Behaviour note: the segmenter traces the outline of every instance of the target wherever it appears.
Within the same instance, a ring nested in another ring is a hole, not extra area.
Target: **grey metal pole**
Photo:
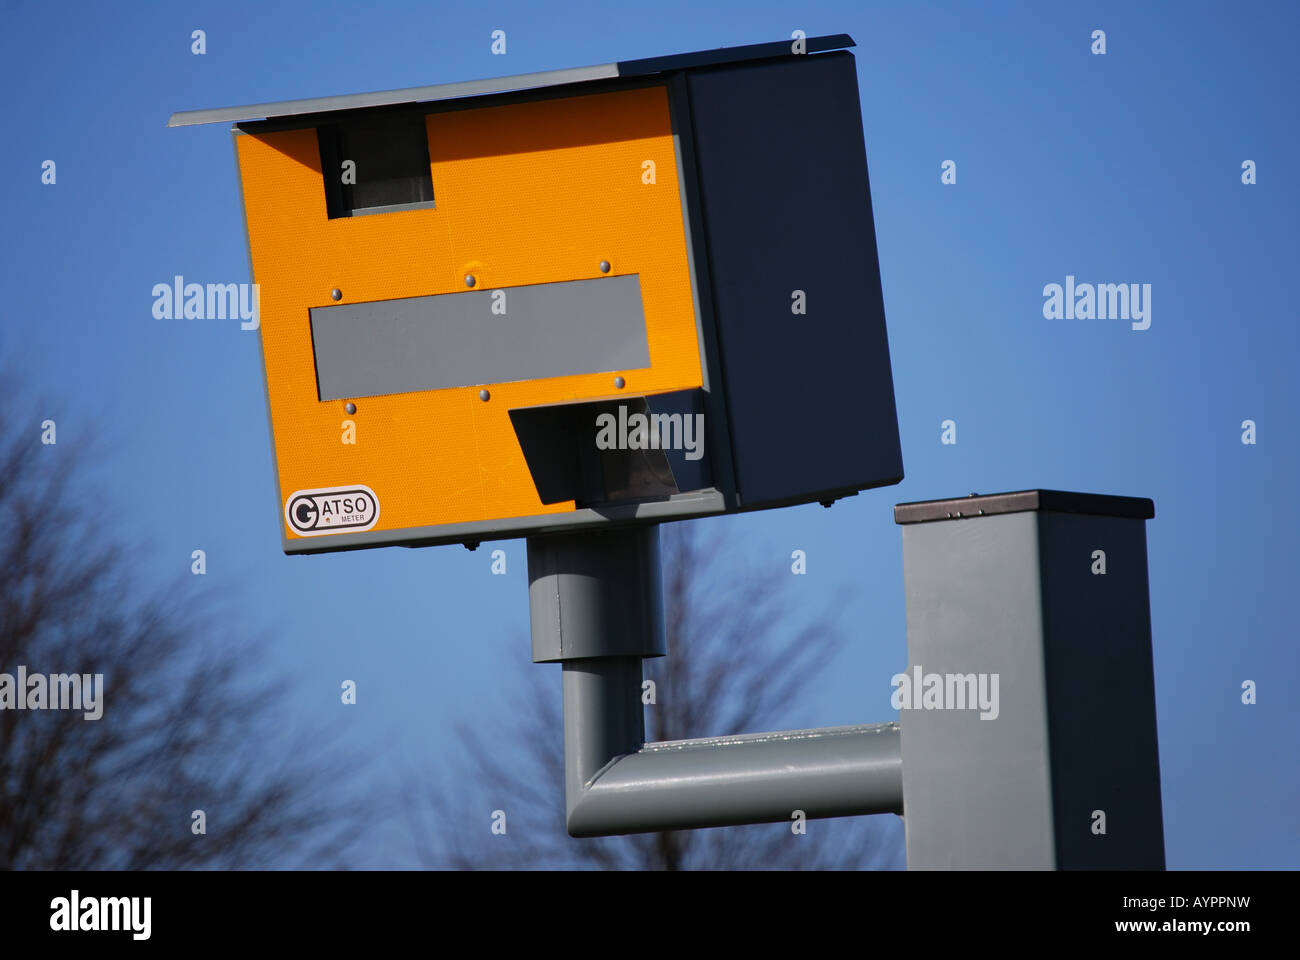
[[[658,529],[641,527],[595,534],[538,536],[528,540],[531,616],[535,662],[562,662],[567,830],[577,837],[790,820],[797,809],[808,819],[901,811],[903,799],[899,727],[892,723],[645,744],[640,658],[665,653]]]
[[[710,827],[791,820],[795,811],[801,811],[806,819],[902,812],[903,793],[899,728],[895,722],[874,725],[789,731],[646,744],[641,750],[621,758],[600,772],[569,807],[568,830],[572,836],[593,836],[659,830]]]
[[[903,678],[911,695],[901,714],[907,858],[910,869],[1161,869],[1165,866],[1148,588],[1145,522],[1155,513],[1150,499],[1032,490],[898,505],[895,520],[902,525],[909,667]],[[986,705],[961,696],[962,686],[992,694]]]
[[[563,664],[563,705],[566,807],[570,820],[589,783],[613,758],[636,753],[645,742],[643,710],[641,700],[642,667],[640,656],[619,656],[568,661]]]
[[[540,535],[527,539],[531,630],[534,662],[564,662],[588,658],[661,656],[665,654],[659,536],[658,526],[624,528],[596,533]]]

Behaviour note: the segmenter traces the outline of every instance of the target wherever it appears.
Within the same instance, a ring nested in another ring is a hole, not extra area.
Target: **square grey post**
[[[894,519],[903,526],[909,687],[930,692],[900,712],[904,814],[908,864],[910,869],[1161,869],[1165,867],[1152,660],[1145,527],[1155,507],[1146,499],[1036,490],[897,505]],[[986,693],[987,710],[969,706],[970,690]]]

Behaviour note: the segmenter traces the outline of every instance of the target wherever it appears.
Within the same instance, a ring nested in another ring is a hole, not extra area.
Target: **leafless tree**
[[[31,674],[102,674],[103,717],[89,720],[81,709],[0,710],[0,869],[131,869],[314,865],[335,862],[352,837],[351,805],[329,789],[328,772],[302,743],[286,744],[289,759],[278,762],[271,742],[276,719],[267,713],[271,687],[247,683],[248,668],[263,662],[238,635],[250,625],[233,623],[222,605],[195,592],[194,577],[154,592],[142,586],[129,550],[115,543],[100,526],[101,502],[85,482],[67,443],[41,444],[39,419],[7,414],[0,442],[0,672],[15,678],[19,665]],[[206,834],[195,833],[193,811],[204,811]],[[23,395],[8,382],[6,396]]]
[[[515,723],[482,734],[467,726],[460,728],[464,754],[440,772],[439,786],[424,805],[412,805],[407,814],[421,859],[430,867],[665,869],[757,868],[861,868],[896,864],[900,851],[870,817],[812,822],[806,835],[795,835],[787,823],[577,840],[564,831],[562,719],[558,669],[530,664],[513,697]],[[845,634],[838,622],[839,603],[802,618],[795,577],[783,569],[764,575],[747,562],[735,563],[718,534],[709,532],[709,521],[687,521],[661,526],[667,657],[645,661],[647,678],[656,681],[656,704],[647,708],[647,736],[656,741],[790,728],[790,706],[815,684]],[[508,815],[505,835],[490,832],[490,813],[498,808]]]

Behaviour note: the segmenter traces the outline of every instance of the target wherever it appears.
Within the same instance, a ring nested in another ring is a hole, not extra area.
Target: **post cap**
[[[894,509],[895,523],[907,524],[946,520],[968,519],[979,516],[1034,511],[1045,511],[1150,520],[1154,517],[1154,504],[1152,499],[1040,489],[985,495],[972,494],[968,496],[897,504]]]

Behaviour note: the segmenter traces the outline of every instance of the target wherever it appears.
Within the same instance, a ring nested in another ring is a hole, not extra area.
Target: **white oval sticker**
[[[376,524],[379,514],[379,503],[373,491],[364,485],[345,486],[296,491],[286,501],[284,515],[290,530],[302,537],[369,530]]]

